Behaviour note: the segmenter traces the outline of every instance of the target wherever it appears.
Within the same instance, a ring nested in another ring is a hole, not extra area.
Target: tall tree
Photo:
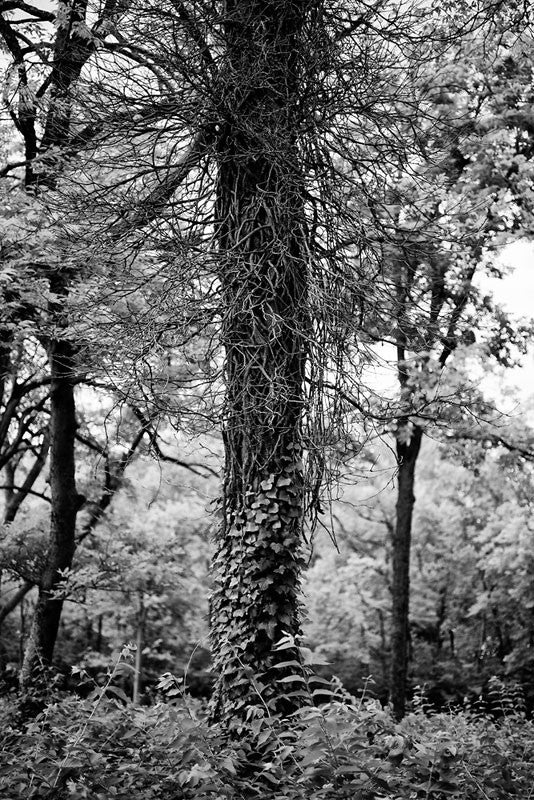
[[[72,151],[71,133],[77,86],[82,70],[97,48],[102,26],[117,21],[116,3],[107,4],[90,30],[87,24],[88,4],[83,0],[71,3],[58,0],[56,11],[43,10],[24,3],[3,3],[0,9],[0,31],[18,74],[14,95],[9,102],[10,117],[22,140],[25,191],[37,199],[43,190],[56,190],[63,169],[67,144]],[[38,274],[40,284],[48,284],[47,324],[38,334],[46,352],[49,372],[43,383],[49,383],[49,452],[51,503],[49,546],[21,676],[22,686],[29,686],[42,665],[50,663],[55,643],[63,601],[55,592],[62,578],[62,573],[70,568],[75,548],[76,515],[84,499],[77,492],[75,478],[75,451],[76,421],[74,389],[79,379],[78,346],[67,332],[69,322],[66,310],[73,277],[72,264],[76,261],[66,242],[66,251],[53,253],[45,248],[42,254],[44,262]],[[55,22],[51,60],[43,55],[42,42],[33,38],[39,25],[51,28]],[[16,163],[5,166],[4,175],[20,165]],[[34,317],[39,316],[35,308],[27,312]],[[11,342],[6,341],[3,349],[10,349]],[[44,119],[39,118],[44,106]],[[13,394],[18,387],[14,381]]]
[[[491,18],[479,31],[466,34],[455,43],[454,54],[441,59],[434,77],[426,79],[429,107],[420,126],[421,150],[419,159],[411,165],[412,175],[405,175],[399,184],[390,183],[387,211],[389,234],[384,253],[386,292],[389,296],[388,316],[394,320],[393,330],[386,338],[395,347],[399,402],[394,430],[397,465],[396,523],[392,539],[392,605],[390,698],[397,718],[405,714],[409,643],[410,552],[416,466],[426,428],[453,421],[447,407],[470,403],[470,391],[447,397],[440,390],[444,370],[458,346],[474,343],[476,336],[484,342],[487,355],[506,363],[511,345],[520,344],[524,331],[512,329],[502,311],[476,289],[475,278],[492,264],[492,251],[515,236],[521,236],[531,219],[532,205],[524,183],[514,177],[525,170],[524,161],[532,145],[522,114],[507,103],[526,92],[524,64],[528,43],[523,22],[517,20],[503,39],[503,20]],[[488,52],[494,53],[493,76],[487,73]],[[508,80],[509,98],[504,101],[503,83]],[[511,61],[515,68],[505,70]]]
[[[278,680],[289,677],[299,661],[298,581],[301,568],[304,522],[318,509],[327,456],[340,434],[339,383],[358,384],[359,348],[350,348],[360,327],[363,294],[374,292],[370,274],[378,259],[375,197],[383,164],[403,164],[412,145],[409,125],[401,126],[413,82],[404,76],[424,29],[419,11],[401,18],[397,7],[383,0],[358,11],[352,3],[326,3],[319,0],[232,0],[211,4],[144,2],[132,5],[119,34],[113,18],[88,30],[86,18],[71,20],[62,46],[70,48],[69,69],[49,98],[63,97],[47,130],[73,122],[65,110],[81,53],[92,52],[99,42],[108,55],[96,64],[104,77],[96,84],[91,111],[60,146],[69,157],[75,145],[93,154],[93,171],[74,168],[67,193],[80,242],[102,248],[100,233],[106,235],[107,259],[98,276],[107,292],[114,281],[145,283],[166,272],[173,294],[173,326],[185,350],[209,326],[221,334],[208,356],[223,362],[223,434],[226,454],[221,528],[218,534],[212,617],[216,685],[213,707],[214,716],[244,715],[251,706],[288,710],[300,702],[298,692],[284,693]],[[162,335],[157,313],[147,318],[158,346]],[[286,633],[289,651],[278,652],[273,645]],[[54,162],[46,149],[41,160],[48,171]]]
[[[223,362],[222,389],[225,460],[221,526],[217,536],[211,621],[216,684],[212,708],[215,717],[242,716],[260,709],[288,710],[299,704],[298,678],[288,695],[280,681],[299,671],[299,586],[305,525],[319,505],[327,457],[340,435],[342,408],[337,391],[341,383],[357,384],[360,353],[350,349],[359,328],[362,293],[373,290],[367,262],[377,267],[376,229],[370,205],[382,161],[402,161],[414,143],[399,140],[397,127],[412,86],[399,71],[415,50],[411,26],[418,14],[409,15],[401,27],[397,9],[382,1],[356,14],[353,5],[301,0],[230,0],[221,4],[144,5],[143,32],[133,24],[128,47],[133,51],[142,37],[153,79],[126,82],[104,87],[96,114],[116,127],[109,153],[114,167],[92,194],[92,221],[107,214],[109,251],[130,250],[132,261],[143,248],[154,250],[159,274],[166,269],[175,299],[174,324],[189,348],[193,319],[199,331],[210,325],[218,335],[210,356]],[[278,652],[274,645],[286,633],[285,650]],[[115,211],[116,221],[109,227],[109,211]]]
[[[304,490],[302,467],[302,417],[305,405],[304,381],[310,323],[307,309],[309,236],[305,220],[301,158],[297,142],[304,66],[309,57],[306,27],[318,4],[307,0],[237,2],[226,3],[224,66],[222,72],[221,115],[224,120],[217,144],[217,234],[221,250],[220,275],[224,308],[222,340],[225,350],[226,399],[223,432],[225,451],[223,517],[214,564],[215,587],[212,600],[212,639],[215,677],[214,713],[243,712],[250,706],[272,703],[275,710],[290,709],[300,701],[275,690],[276,682],[295,670],[276,667],[278,663],[298,660],[298,650],[277,652],[274,646],[286,633],[297,638],[300,632],[298,590],[301,567]]]

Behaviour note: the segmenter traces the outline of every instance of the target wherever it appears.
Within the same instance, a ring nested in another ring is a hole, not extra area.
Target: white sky
[[[498,265],[509,273],[501,279],[484,277],[481,281],[484,291],[493,295],[496,301],[513,317],[534,318],[534,241],[520,240],[504,248],[498,260]],[[534,401],[534,339],[529,352],[523,357],[521,367],[498,370],[497,374],[492,373],[483,378],[483,367],[478,367],[487,396],[495,398],[500,409],[513,413],[519,413],[518,403]],[[398,389],[395,368],[395,353],[391,345],[378,345],[373,348],[375,356],[381,363],[376,363],[370,368],[366,379],[371,387],[383,395],[396,397]]]
[[[504,248],[499,260],[500,265],[510,269],[510,273],[501,279],[492,279],[487,281],[488,287],[498,302],[512,315],[534,319],[534,240],[520,240]],[[534,396],[534,340],[527,354],[523,358],[521,367],[505,371],[500,393],[506,398],[507,390],[519,389],[518,399],[524,401],[532,400]]]
[[[534,241],[520,240],[506,247],[499,258],[499,263],[506,267],[510,267],[513,271],[502,280],[496,279],[491,281],[491,289],[494,295],[507,310],[512,313],[529,317],[534,317]]]

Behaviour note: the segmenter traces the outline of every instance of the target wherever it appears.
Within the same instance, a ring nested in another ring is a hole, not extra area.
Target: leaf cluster
[[[398,723],[375,701],[356,702],[333,685],[320,688],[328,702],[303,708],[291,717],[265,716],[243,723],[238,738],[206,722],[203,709],[169,675],[159,682],[164,700],[151,708],[138,708],[98,689],[86,700],[60,698],[29,723],[18,723],[11,704],[5,702],[2,710],[4,738],[0,756],[0,772],[5,800],[25,796],[28,800],[68,798],[98,800],[136,798],[143,800],[174,796],[195,800],[266,797],[270,800],[301,800],[305,798],[378,800],[393,797],[405,800],[476,800],[481,796],[495,800],[527,796],[532,787],[534,728],[519,708],[511,707],[499,722],[472,712],[430,716],[420,710]],[[314,693],[312,682],[306,688]]]

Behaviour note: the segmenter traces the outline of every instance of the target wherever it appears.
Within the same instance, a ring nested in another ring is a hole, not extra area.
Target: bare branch
[[[210,467],[204,464],[187,462],[172,456],[163,453],[158,442],[158,435],[150,420],[146,418],[142,411],[138,408],[131,406],[132,410],[135,415],[143,425],[143,430],[149,435],[150,441],[150,446],[154,453],[159,459],[168,463],[172,463],[185,468],[201,477],[208,477],[199,470],[204,470],[215,477],[219,477],[218,473]]]
[[[23,167],[28,165],[28,160],[22,160],[24,161],[13,162],[7,165],[0,170],[0,178],[6,177],[11,171],[18,168]]]
[[[93,438],[89,438],[78,432],[76,434],[76,440],[83,444],[87,447],[100,455],[105,458],[108,456],[108,452],[107,448],[101,445],[95,440]]]
[[[192,39],[198,47],[203,59],[212,73],[215,70],[216,64],[209,47],[203,35],[182,2],[178,2],[176,5],[177,14],[184,24]]]
[[[49,503],[51,502],[49,497],[43,493],[34,490],[28,489],[24,489],[24,484],[20,487],[15,485],[16,486],[12,486],[7,484],[0,485],[0,489],[5,489],[12,488],[18,491],[24,490],[26,495],[31,495],[39,498]],[[5,519],[4,522],[8,522],[13,521]]]
[[[134,437],[128,450],[120,460],[117,467],[112,471],[109,460],[109,453],[101,448],[98,450],[104,453],[106,461],[105,466],[105,480],[103,490],[99,499],[95,502],[88,504],[89,510],[89,514],[88,518],[82,527],[82,531],[77,538],[77,543],[79,544],[92,533],[104,515],[113,498],[121,486],[123,477],[127,466],[131,463],[140,444],[146,432],[144,424]]]
[[[48,431],[44,435],[39,452],[38,452],[33,464],[26,477],[21,487],[12,487],[18,491],[11,499],[6,508],[3,522],[8,523],[13,521],[22,503],[29,493],[50,502],[49,498],[41,493],[33,491],[32,487],[42,471],[47,459],[50,438]]]
[[[169,169],[166,178],[151,192],[143,199],[139,203],[133,212],[125,212],[117,222],[111,228],[112,239],[118,239],[134,229],[141,228],[158,218],[164,210],[168,202],[193,169],[198,166],[203,156],[207,153],[209,148],[214,141],[214,130],[211,134],[207,129],[199,131],[186,151],[179,163]]]
[[[0,626],[5,619],[11,612],[15,610],[20,603],[29,592],[35,585],[33,582],[25,581],[23,585],[19,588],[11,598],[0,607]]]

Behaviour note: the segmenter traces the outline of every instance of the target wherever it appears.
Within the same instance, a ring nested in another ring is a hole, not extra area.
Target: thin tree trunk
[[[19,625],[20,634],[19,635],[19,662],[21,663],[23,660],[25,644],[26,632],[25,600],[23,598],[20,604]]]
[[[48,434],[45,432],[40,449],[36,456],[35,460],[24,481],[22,487],[15,491],[15,469],[12,462],[8,462],[4,468],[6,479],[4,524],[13,522],[23,501],[28,495],[45,464],[48,451],[49,441]],[[23,585],[5,602],[0,607],[0,636],[2,625],[6,617],[15,610],[18,605],[35,585],[32,581],[25,581]],[[0,569],[0,588],[2,583],[3,575]]]
[[[223,516],[213,565],[214,585],[211,607],[212,650],[215,676],[212,716],[224,719],[244,717],[253,706],[286,712],[303,703],[301,698],[290,690],[302,687],[276,681],[299,671],[299,649],[289,641],[288,648],[278,652],[272,648],[286,633],[295,638],[300,634],[298,590],[302,559],[303,489],[301,428],[304,405],[303,377],[307,352],[307,268],[305,254],[306,232],[302,204],[301,177],[295,136],[297,105],[299,37],[307,2],[236,0],[228,3],[227,48],[228,76],[223,95],[225,127],[221,132],[218,153],[218,235],[221,254],[220,274],[224,300],[223,341],[226,353],[226,407],[223,433],[225,449]],[[293,661],[292,667],[277,668],[277,663]]]
[[[51,662],[64,599],[53,595],[61,583],[61,571],[70,568],[75,548],[75,533],[76,517],[81,500],[76,491],[74,450],[76,429],[74,391],[75,346],[65,339],[51,339],[48,348],[51,383],[50,412],[50,472],[51,504],[50,537],[46,563],[40,580],[39,595],[21,672],[21,685],[27,688],[38,674],[38,667]],[[37,194],[41,188],[55,189],[62,168],[59,154],[69,141],[74,91],[84,65],[95,51],[98,38],[98,27],[115,18],[115,3],[106,4],[92,33],[86,26],[88,6],[87,0],[58,0],[55,31],[51,52],[51,68],[39,90],[47,94],[48,106],[42,122],[44,130],[38,147],[36,125],[38,104],[29,105],[26,98],[19,105],[17,126],[23,137],[28,161],[25,179],[25,190]],[[52,300],[49,305],[51,319],[58,328],[65,328],[67,323],[64,307],[72,274],[68,268],[50,273],[50,291],[61,299]],[[20,86],[28,85],[26,56],[9,21],[1,19],[0,32],[18,67]],[[39,153],[41,169],[34,171],[32,161]],[[0,351],[0,375],[4,371]]]
[[[30,582],[26,581],[8,600],[4,602],[0,608],[0,673],[2,673],[5,667],[4,655],[6,650],[2,642],[1,627],[6,617],[14,611],[24,600],[29,591],[33,588],[35,584]]]
[[[382,684],[385,689],[388,685],[389,678],[388,669],[389,665],[387,657],[388,649],[388,645],[385,620],[384,619],[384,615],[382,610],[378,609],[379,630],[380,636],[380,660],[382,676]]]
[[[9,509],[14,493],[15,468],[12,462],[8,462],[4,468],[5,481],[4,498],[4,508]],[[0,596],[1,592],[3,577],[3,570],[0,568]],[[3,391],[0,389],[0,403]],[[6,515],[6,511],[4,511],[4,524],[6,521],[5,517]]]
[[[9,461],[4,468],[5,481],[4,496],[4,508],[8,510],[15,494],[15,467],[13,462]],[[6,520],[6,510],[4,513],[4,523],[11,520]]]
[[[102,643],[103,615],[101,613],[98,617],[97,634],[95,649],[99,654],[102,650]]]
[[[414,489],[416,464],[420,449],[422,437],[422,431],[420,427],[404,423],[399,425],[396,444],[398,470],[397,477],[398,488],[396,508],[396,523],[392,541],[392,601],[391,646],[390,699],[396,719],[400,719],[405,715],[408,662],[410,583],[410,558],[413,509],[415,501]]]
[[[142,654],[144,643],[144,633],[146,618],[146,609],[144,605],[142,592],[139,596],[139,609],[137,621],[136,640],[136,646],[134,672],[134,680],[132,701],[134,705],[139,705],[142,687],[142,675],[143,661]]]
[[[51,342],[49,354],[51,378],[50,413],[50,477],[51,509],[49,549],[39,588],[39,594],[21,672],[21,686],[26,689],[38,676],[40,667],[51,664],[63,603],[62,596],[54,596],[61,583],[61,572],[71,567],[75,546],[76,517],[81,502],[76,489],[74,447],[76,426],[74,397],[75,353],[72,343],[60,340]]]

